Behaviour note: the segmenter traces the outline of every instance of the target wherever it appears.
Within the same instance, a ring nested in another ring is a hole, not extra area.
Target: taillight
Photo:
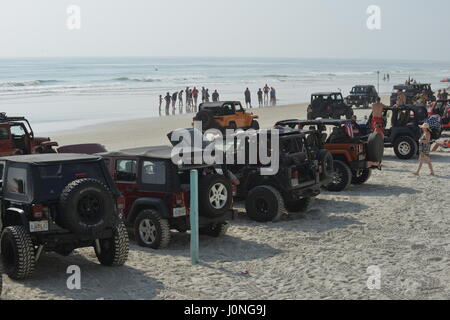
[[[32,217],[35,219],[41,219],[46,216],[47,210],[47,208],[42,205],[32,205]]]
[[[123,212],[125,209],[125,197],[121,196],[120,195],[117,199],[117,207],[120,213],[124,213]]]
[[[176,207],[184,207],[184,194],[182,193],[178,193],[174,195],[174,202]]]
[[[297,186],[299,183],[299,172],[297,170],[293,170],[291,174],[291,185],[293,186]]]
[[[236,197],[237,195],[237,186],[233,184],[232,185],[232,190],[231,188],[233,197]]]
[[[85,173],[76,173],[75,175],[76,179],[80,179],[87,178],[87,174]]]

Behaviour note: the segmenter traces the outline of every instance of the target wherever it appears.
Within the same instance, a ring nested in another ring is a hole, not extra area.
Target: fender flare
[[[166,219],[171,217],[166,205],[163,200],[155,198],[142,198],[135,200],[130,210],[130,214],[126,217],[126,222],[128,225],[132,225],[140,211],[145,208],[146,209],[150,208],[157,210],[161,217],[162,218]]]
[[[29,227],[29,221],[27,218],[24,210],[17,208],[9,208],[5,210],[5,216],[10,215],[18,215],[23,226],[28,229]]]

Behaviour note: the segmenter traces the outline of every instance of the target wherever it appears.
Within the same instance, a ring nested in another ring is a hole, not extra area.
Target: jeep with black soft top
[[[419,140],[422,134],[422,130],[418,127],[427,120],[428,116],[427,108],[418,106],[403,106],[401,107],[385,108],[383,115],[383,128],[385,137],[384,142],[386,148],[394,148],[395,155],[400,159],[410,159],[417,155],[419,151]],[[372,114],[367,122],[358,122],[360,126],[362,134],[366,134],[370,133]],[[441,132],[436,132],[432,130],[432,139],[434,140],[439,138]]]
[[[390,98],[390,105],[392,106],[396,105],[398,97],[398,91],[403,91],[406,97],[406,105],[410,105],[414,103],[416,96],[425,92],[428,97],[428,101],[436,101],[436,98],[430,84],[411,83],[411,84],[407,83],[405,84],[401,84],[393,86],[393,91]]]
[[[372,85],[357,85],[359,86],[354,86],[350,92],[349,96],[347,96],[345,100],[347,105],[366,108],[370,107],[368,106],[375,102],[378,95],[376,88]]]
[[[28,154],[55,153],[54,148],[59,145],[48,137],[35,137],[33,130],[28,120],[23,117],[9,117],[4,113],[0,113],[0,156],[4,156]]]
[[[182,232],[190,231],[190,170],[195,169],[199,171],[199,216],[200,234],[216,237],[224,235],[228,228],[228,219],[232,216],[233,194],[233,188],[229,178],[216,172],[220,172],[215,166],[203,164],[197,165],[186,165],[179,163],[175,164],[172,160],[173,147],[165,146],[156,146],[124,150],[101,154],[107,163],[110,172],[119,190],[125,199],[124,215],[126,224],[134,233],[137,243],[141,246],[156,249],[164,248],[169,245],[171,237],[171,230]]]
[[[236,198],[245,200],[246,214],[253,220],[260,222],[277,221],[292,212],[306,211],[314,200],[316,196],[320,194],[321,187],[330,183],[333,172],[333,159],[329,151],[321,149],[316,145],[310,144],[307,140],[308,133],[290,130],[278,130],[279,142],[279,166],[278,170],[271,168],[272,164],[266,164],[258,157],[252,160],[247,151],[251,150],[250,145],[256,145],[260,148],[262,132],[266,136],[266,131],[257,131],[249,133],[236,133],[234,142],[228,138],[226,148],[232,150],[235,155],[235,159],[232,164],[226,163],[227,167],[239,181]],[[267,142],[269,150],[275,147],[272,131],[267,134]],[[238,164],[240,150],[245,152],[245,160]],[[267,175],[261,175],[263,168],[273,172]]]
[[[365,183],[370,179],[375,162],[380,164],[376,167],[380,167],[384,151],[383,139],[380,134],[374,133],[366,136],[356,135],[350,133],[353,123],[349,120],[287,120],[278,122],[274,127],[287,127],[293,129],[303,130],[305,128],[311,132],[307,137],[311,144],[316,144],[322,148],[329,150],[333,157],[334,161],[334,172],[332,182],[324,187],[328,190],[335,192],[339,192],[344,190],[351,184],[360,185]],[[331,132],[327,132],[329,128],[332,128]]]
[[[32,275],[36,263],[43,252],[55,252],[65,256],[70,254],[74,249],[93,246],[100,264],[111,266],[120,266],[126,262],[128,255],[128,235],[119,213],[123,203],[102,159],[96,156],[69,154],[49,154],[47,155],[33,155],[15,156],[0,158],[1,179],[0,184],[1,215],[2,231],[0,243],[2,261],[6,272],[12,279],[24,279]]]
[[[340,92],[327,92],[323,93],[316,93],[311,95],[311,102],[307,109],[307,120],[313,120],[318,118],[329,119],[339,119],[343,116],[347,119],[351,119],[354,113],[352,107],[346,104],[344,98]]]

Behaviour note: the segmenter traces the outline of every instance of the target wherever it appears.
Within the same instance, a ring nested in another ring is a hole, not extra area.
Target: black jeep
[[[403,91],[406,97],[406,105],[412,105],[416,96],[425,92],[428,97],[428,101],[436,101],[436,98],[430,84],[424,84],[414,83],[406,84],[395,85],[393,88],[393,91],[390,98],[390,103],[393,107],[397,102],[398,95],[398,91]]]
[[[235,158],[232,164],[227,161],[227,169],[231,171],[239,181],[237,193],[237,198],[245,200],[245,205],[248,216],[255,221],[262,222],[277,221],[290,212],[296,212],[305,211],[320,192],[322,186],[329,184],[332,178],[333,170],[333,158],[329,151],[322,149],[316,144],[311,144],[307,139],[309,132],[303,132],[296,130],[279,130],[279,164],[278,168],[269,175],[261,175],[263,169],[268,169],[273,164],[268,164],[258,156],[250,157],[249,152],[255,145],[260,147],[263,131],[248,133],[237,133],[234,140],[231,144]],[[274,137],[275,131],[271,131],[267,136],[269,150],[276,148]],[[239,160],[241,151],[245,156]],[[227,139],[229,145],[231,140]]]
[[[376,88],[372,85],[359,85],[353,87],[349,95],[346,99],[346,103],[351,106],[356,106],[358,109],[359,107],[368,108],[369,105],[375,102],[378,95]]]
[[[308,107],[307,112],[307,120],[313,120],[318,118],[329,119],[341,119],[342,115],[347,119],[351,119],[353,115],[353,110],[351,106],[346,104],[342,95],[340,92],[330,92],[326,93],[316,93],[311,95],[311,103]]]
[[[425,107],[413,106],[403,106],[401,107],[388,108],[384,110],[383,117],[383,127],[385,135],[384,144],[385,142],[385,147],[391,148],[392,146],[396,155],[399,159],[410,159],[418,154],[418,142],[422,134],[421,129],[418,127],[427,120],[428,116],[427,110]],[[359,122],[360,127],[363,134],[370,133],[372,115],[370,116],[368,122]],[[437,139],[440,133],[434,132],[432,130],[432,139]]]
[[[0,243],[2,261],[6,272],[12,279],[24,279],[32,275],[37,261],[44,251],[51,251],[68,256],[74,249],[93,246],[101,264],[109,266],[120,266],[126,262],[128,255],[128,236],[119,212],[122,201],[102,159],[94,156],[67,154],[48,154],[5,157],[0,159],[1,182],[0,189],[2,235]]]

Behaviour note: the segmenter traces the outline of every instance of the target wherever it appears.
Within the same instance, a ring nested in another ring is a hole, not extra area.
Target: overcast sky
[[[365,58],[439,60],[449,60],[450,46],[450,0],[444,0],[337,0],[143,0],[0,0],[0,57],[108,56],[184,56],[265,57]],[[381,31],[370,31],[366,26],[367,16],[366,11],[369,5],[378,5],[381,9]],[[67,27],[67,7],[72,4],[81,7],[81,30],[70,31]]]

